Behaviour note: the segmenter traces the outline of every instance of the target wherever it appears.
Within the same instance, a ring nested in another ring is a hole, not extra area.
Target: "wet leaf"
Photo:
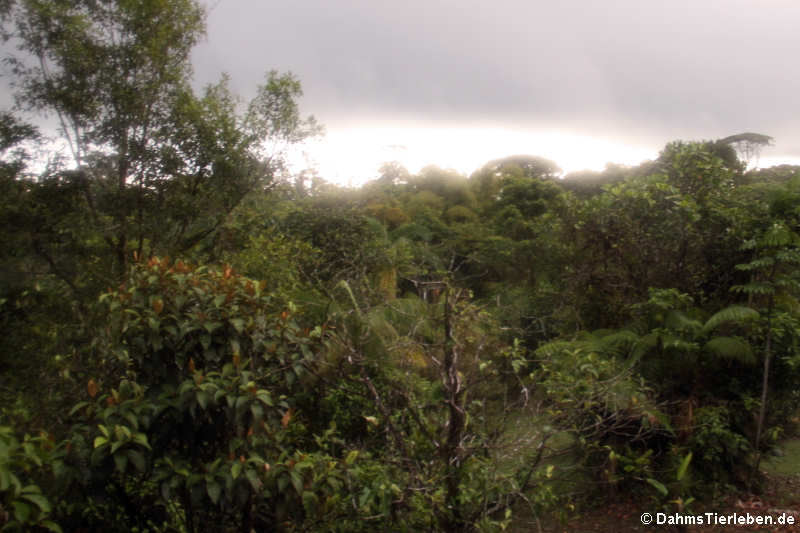
[[[281,421],[282,427],[287,428],[290,421],[293,415],[293,409],[289,408],[283,416]]]
[[[95,398],[98,393],[98,388],[97,384],[94,379],[90,379],[87,384],[87,390],[90,397]]]

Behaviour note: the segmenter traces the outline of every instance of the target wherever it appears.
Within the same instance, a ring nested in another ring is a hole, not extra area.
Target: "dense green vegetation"
[[[10,58],[21,108],[56,116],[72,157],[52,158],[44,171],[33,173],[34,154],[53,145],[11,111],[0,116],[0,531],[495,531],[548,514],[568,514],[590,498],[635,494],[663,507],[760,487],[760,457],[790,429],[798,404],[800,317],[800,168],[747,170],[746,158],[771,138],[747,133],[715,141],[669,143],[654,162],[564,176],[547,158],[517,155],[489,162],[470,177],[431,166],[413,175],[396,163],[386,163],[379,178],[354,191],[284,172],[280,149],[320,131],[298,111],[299,81],[272,71],[247,106],[230,92],[226,78],[197,94],[190,86],[189,51],[203,34],[204,14],[193,0],[109,1],[14,0],[0,3],[6,37],[20,53]]]

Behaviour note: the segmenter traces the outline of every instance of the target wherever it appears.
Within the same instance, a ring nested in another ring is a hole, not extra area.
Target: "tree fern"
[[[699,349],[699,344],[691,340],[687,340],[681,336],[670,333],[661,333],[659,337],[661,348],[665,351],[671,351],[683,354],[691,354],[695,352]]]
[[[749,343],[739,338],[733,337],[719,336],[710,340],[705,344],[704,349],[709,353],[719,358],[738,362],[745,365],[754,366],[758,363]]]
[[[534,352],[537,358],[544,359],[550,359],[555,358],[566,350],[574,350],[576,347],[576,341],[569,341],[561,340],[547,343],[540,346]]]
[[[596,341],[598,352],[620,358],[628,358],[641,338],[637,334],[629,330],[623,330],[615,331],[611,330],[611,332],[604,335]]]
[[[631,359],[634,363],[638,361],[643,357],[657,348],[660,343],[660,335],[656,332],[651,332],[646,335],[640,337],[633,350],[631,355]]]
[[[663,324],[669,329],[677,331],[686,331],[691,333],[695,333],[700,330],[703,326],[701,322],[688,316],[683,311],[673,310],[666,314],[666,317]]]
[[[710,332],[722,324],[731,323],[742,323],[757,319],[761,316],[756,310],[746,306],[730,306],[717,312],[708,319],[703,327],[703,331],[707,333]]]
[[[379,309],[367,314],[366,321],[370,331],[381,338],[386,343],[393,343],[397,341],[400,336],[395,328],[382,311]]]

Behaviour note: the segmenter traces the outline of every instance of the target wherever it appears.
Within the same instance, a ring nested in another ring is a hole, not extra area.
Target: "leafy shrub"
[[[49,519],[52,509],[51,503],[32,478],[34,472],[42,468],[44,464],[50,461],[48,449],[50,440],[45,436],[35,437],[25,436],[21,443],[14,435],[10,427],[0,426],[0,531],[27,531],[35,527],[60,532],[61,528]]]
[[[748,440],[733,428],[731,412],[724,406],[705,406],[696,410],[694,414],[694,429],[687,444],[696,458],[693,464],[693,470],[697,471],[706,481],[716,488],[742,480],[746,473],[745,469],[750,463],[752,448]]]
[[[653,476],[674,434],[668,419],[656,401],[652,390],[620,360],[602,353],[617,346],[621,333],[601,339],[589,338],[582,340],[552,342],[542,346],[535,352],[540,367],[534,372],[550,407],[549,412],[555,423],[574,437],[576,460],[580,461],[602,482],[617,485],[638,482]]]
[[[213,530],[288,529],[325,513],[326,497],[335,491],[338,463],[329,456],[315,452],[315,441],[307,434],[298,398],[319,346],[321,330],[301,327],[296,318],[294,305],[274,297],[261,284],[235,274],[229,267],[218,271],[155,258],[134,268],[128,279],[118,290],[102,295],[100,303],[109,315],[95,342],[94,376],[87,383],[88,400],[72,409],[79,420],[72,429],[67,471],[87,497],[98,504],[93,526],[111,530],[146,526],[147,519],[158,516],[188,531]]]

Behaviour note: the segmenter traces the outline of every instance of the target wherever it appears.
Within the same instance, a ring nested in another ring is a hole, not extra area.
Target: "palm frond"
[[[631,354],[640,338],[637,334],[629,330],[621,330],[617,331],[609,330],[609,334],[607,334],[598,339],[596,343],[597,351],[605,355],[617,357],[624,357]]]
[[[751,366],[755,365],[757,361],[750,345],[744,340],[734,337],[715,337],[706,343],[705,348],[706,351],[719,358],[736,361],[743,364]]]
[[[366,322],[371,332],[377,335],[386,343],[391,343],[397,341],[399,334],[384,314],[379,312],[372,312],[366,318]]]
[[[746,306],[730,306],[719,311],[709,318],[703,327],[703,332],[708,332],[725,323],[742,323],[759,318],[760,314],[755,310]]]
[[[574,350],[576,347],[576,341],[565,341],[561,340],[547,343],[540,346],[536,349],[534,353],[538,358],[549,359],[553,358],[561,354],[567,350]]]
[[[670,351],[676,351],[682,353],[691,353],[699,349],[699,345],[695,342],[689,341],[679,336],[666,333],[660,336],[661,345],[663,350]]]
[[[346,280],[341,280],[336,286],[337,289],[342,288],[348,296],[353,308],[358,316],[361,317],[361,310],[356,299],[354,294],[349,284]]]
[[[657,332],[652,332],[639,338],[633,349],[631,356],[632,363],[637,361],[653,350],[659,345],[660,340],[660,336]]]
[[[684,312],[673,310],[667,314],[665,321],[665,326],[676,331],[685,331],[696,332],[702,329],[703,326],[701,322],[688,316]]]

